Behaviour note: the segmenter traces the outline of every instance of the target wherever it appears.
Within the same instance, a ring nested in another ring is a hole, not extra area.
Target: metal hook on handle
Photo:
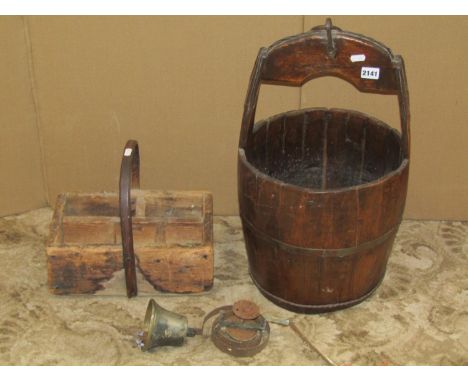
[[[331,18],[327,18],[326,21],[325,26],[327,33],[327,38],[328,42],[327,45],[327,52],[329,57],[331,58],[335,58],[337,52],[334,40],[332,36],[332,23]]]
[[[332,35],[332,30],[342,31],[340,30],[342,29],[337,27],[332,24],[331,18],[327,18],[325,24],[323,25],[317,26],[311,29],[313,31],[319,31],[324,30],[326,31],[327,39],[327,54],[329,57],[334,59],[336,57],[337,51],[335,44],[335,42]]]

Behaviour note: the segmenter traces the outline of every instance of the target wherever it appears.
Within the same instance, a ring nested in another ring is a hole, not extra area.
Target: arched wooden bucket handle
[[[312,79],[324,76],[333,76],[338,77],[352,84],[361,92],[398,95],[402,137],[402,159],[409,159],[410,135],[410,125],[409,98],[404,63],[402,57],[398,55],[394,56],[390,50],[382,44],[370,38],[333,27],[329,18],[325,25],[316,27],[308,32],[283,39],[276,42],[268,48],[260,48],[250,79],[244,107],[239,147],[244,149],[253,128],[260,85],[263,83],[292,86],[301,86]]]
[[[120,174],[119,189],[120,216],[122,243],[123,263],[125,274],[127,295],[128,299],[137,295],[136,267],[133,242],[132,221],[131,194],[131,189],[139,189],[140,185],[139,174],[139,164],[140,160],[138,143],[134,140],[128,140],[125,146],[122,158]]]

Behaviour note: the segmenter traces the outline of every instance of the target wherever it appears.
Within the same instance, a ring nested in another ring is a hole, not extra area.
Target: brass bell
[[[184,342],[185,337],[192,337],[198,334],[196,330],[188,326],[188,321],[186,317],[176,313],[167,310],[156,303],[154,299],[151,299],[148,304],[145,317],[144,324],[143,343],[142,350],[147,351],[154,347],[163,346],[181,346]]]

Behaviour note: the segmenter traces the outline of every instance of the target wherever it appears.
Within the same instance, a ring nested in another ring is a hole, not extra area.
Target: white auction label
[[[131,155],[132,153],[132,148],[126,148],[124,152],[124,156],[128,156],[127,157]]]
[[[355,55],[351,55],[350,58],[351,62],[364,62],[366,60],[366,56],[363,54],[353,54]]]
[[[362,67],[361,70],[361,78],[366,79],[378,80],[380,75],[380,68],[372,67]]]

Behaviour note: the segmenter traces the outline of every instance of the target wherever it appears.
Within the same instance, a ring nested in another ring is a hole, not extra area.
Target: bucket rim
[[[372,181],[353,186],[343,187],[324,190],[300,186],[285,182],[266,174],[250,163],[247,159],[243,148],[238,149],[239,158],[246,166],[250,171],[256,173],[257,176],[277,184],[282,187],[286,187],[303,192],[318,194],[323,194],[338,193],[361,190],[363,189],[372,187],[378,184],[383,183],[396,176],[400,175],[409,165],[409,159],[404,159],[398,168],[388,173],[387,174]]]
[[[238,153],[239,159],[243,162],[247,168],[258,176],[262,178],[277,184],[281,187],[287,187],[291,189],[309,193],[320,194],[339,193],[360,190],[373,187],[378,184],[383,183],[396,176],[400,175],[409,165],[409,158],[403,158],[400,164],[397,168],[374,180],[352,186],[342,187],[322,190],[322,189],[300,186],[285,182],[277,178],[268,175],[251,163],[247,158],[245,148],[238,146]],[[362,112],[350,109],[338,108],[316,107],[310,107],[312,108],[296,109],[276,114],[258,121],[254,125],[252,133],[256,133],[256,127],[271,120],[285,116],[298,115],[313,111],[323,111],[344,113],[348,113],[360,116],[369,119],[369,121],[383,128],[387,129],[398,136],[400,140],[402,136],[401,132],[375,117]]]

